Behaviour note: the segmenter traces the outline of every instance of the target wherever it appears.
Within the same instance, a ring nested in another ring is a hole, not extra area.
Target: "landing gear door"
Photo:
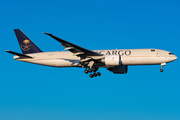
[[[159,57],[161,55],[160,51],[157,51],[156,55]]]

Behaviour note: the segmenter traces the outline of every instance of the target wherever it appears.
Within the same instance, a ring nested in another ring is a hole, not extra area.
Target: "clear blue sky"
[[[160,74],[160,65],[150,66],[130,66],[126,75],[116,75],[104,69],[99,69],[103,76],[91,79],[88,75],[84,74],[84,69],[76,68],[55,68],[31,64],[13,60],[12,55],[4,52],[4,50],[9,50],[21,52],[13,30],[19,28],[44,51],[60,51],[65,49],[57,42],[41,32],[48,32],[53,34],[66,40],[91,50],[96,49],[155,48],[167,50],[172,52],[180,58],[179,46],[180,42],[180,0],[175,0],[171,1],[167,0],[112,0],[32,0],[28,1],[22,0],[2,0],[0,6],[0,59],[0,120],[113,120],[130,120],[134,119],[141,120],[180,120],[180,78],[179,69],[180,63],[178,59],[164,67],[164,72]]]

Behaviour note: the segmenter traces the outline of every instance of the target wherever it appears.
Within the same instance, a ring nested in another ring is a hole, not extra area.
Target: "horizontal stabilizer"
[[[7,50],[4,52],[7,52],[11,54],[25,58],[31,58],[33,57],[23,54],[22,54],[15,52]]]

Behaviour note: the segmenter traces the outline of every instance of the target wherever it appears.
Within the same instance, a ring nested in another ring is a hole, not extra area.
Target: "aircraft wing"
[[[74,44],[64,40],[53,35],[49,33],[43,33],[47,35],[48,35],[61,43],[62,46],[65,47],[65,50],[69,50],[71,52],[75,55],[79,57],[84,58],[84,59],[90,57],[94,57],[98,58],[101,57],[102,59],[103,54],[98,53],[87,49]]]

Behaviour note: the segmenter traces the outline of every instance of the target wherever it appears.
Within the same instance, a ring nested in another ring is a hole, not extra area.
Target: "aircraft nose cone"
[[[177,56],[175,54],[174,60],[178,59],[177,58]]]
[[[174,61],[178,58],[176,57],[178,56],[174,55],[170,57],[168,57],[169,62],[170,61]]]
[[[177,56],[175,54],[172,58],[173,61],[177,59]]]

